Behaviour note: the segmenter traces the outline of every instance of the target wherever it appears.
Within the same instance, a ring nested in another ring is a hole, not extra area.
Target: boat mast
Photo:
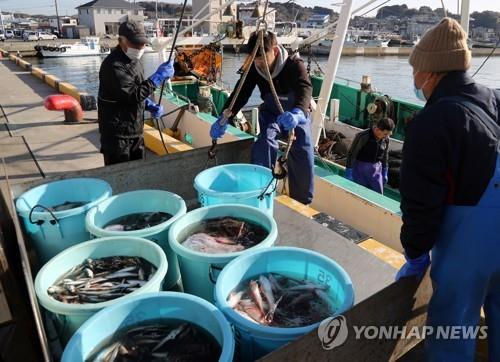
[[[352,4],[353,0],[345,0],[340,12],[337,26],[335,32],[335,36],[330,51],[328,62],[326,66],[327,71],[324,77],[319,97],[316,108],[312,116],[312,144],[316,147],[319,141],[320,135],[323,128],[325,115],[335,79],[348,27],[352,12]]]
[[[58,9],[57,0],[55,0],[55,7],[57,22],[57,29],[59,38],[61,36],[60,31],[61,31],[60,24]]]
[[[470,6],[470,0],[462,0],[461,15],[461,25],[468,37],[469,32]]]

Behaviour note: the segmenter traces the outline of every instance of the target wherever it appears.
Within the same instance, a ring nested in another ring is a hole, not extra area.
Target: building
[[[144,21],[144,8],[124,0],[95,0],[77,7],[78,13],[79,24],[88,27],[92,35],[102,36],[106,34],[117,35],[119,24],[128,20]]]
[[[404,35],[406,39],[412,39],[417,37],[421,37],[425,32],[437,24],[434,22],[426,22],[408,21],[406,25],[406,30]]]
[[[259,17],[256,16],[256,10],[255,6],[239,6],[237,10],[238,10],[238,20],[241,20],[243,22],[243,26],[256,26]],[[273,7],[268,7],[267,12],[265,18],[268,28],[272,30],[275,29],[276,23],[276,12]],[[263,15],[264,9],[264,5],[259,5],[259,9],[258,13]]]
[[[322,28],[329,24],[330,19],[330,15],[326,14],[312,14],[314,15],[310,16],[305,25],[306,25],[307,28]]]
[[[66,16],[60,16],[59,19],[59,25],[60,29],[58,29],[58,21],[56,16],[51,16],[53,17],[49,17],[49,25],[52,30],[58,30],[62,32],[63,32],[63,28],[67,26],[78,26],[77,19],[76,19]]]
[[[223,22],[234,21],[237,13],[237,6],[234,2],[228,9],[216,12],[199,27],[194,31],[210,34],[218,34],[219,24]],[[224,0],[192,0],[192,8],[193,20],[195,21],[204,17],[221,7],[226,1]]]

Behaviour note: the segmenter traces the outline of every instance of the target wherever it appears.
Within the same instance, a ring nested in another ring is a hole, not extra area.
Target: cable
[[[392,0],[386,0],[386,1],[371,9],[360,15],[358,16],[361,17],[362,17],[367,14],[379,8],[387,3],[391,1]]]
[[[500,43],[500,37],[495,46],[490,53],[479,67],[472,76],[473,77],[478,74],[478,73],[482,68],[495,52],[497,48]]]

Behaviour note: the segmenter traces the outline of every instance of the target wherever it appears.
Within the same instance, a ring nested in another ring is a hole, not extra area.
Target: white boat
[[[110,53],[110,50],[108,46],[104,46],[99,44],[99,37],[85,37],[79,42],[72,44],[45,45],[43,46],[39,45],[35,46],[35,50],[36,50],[44,57],[61,57],[84,56],[88,56],[105,55]]]

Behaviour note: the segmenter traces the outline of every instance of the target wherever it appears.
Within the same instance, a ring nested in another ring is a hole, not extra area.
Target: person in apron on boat
[[[270,168],[274,167],[278,152],[278,138],[281,134],[285,138],[290,130],[294,129],[296,138],[292,146],[287,160],[289,193],[292,198],[304,204],[310,204],[313,197],[314,163],[313,146],[311,142],[311,123],[310,118],[312,94],[312,85],[304,63],[297,53],[290,56],[285,48],[278,44],[275,34],[268,31],[264,37],[264,44],[266,55],[274,85],[284,112],[281,116],[270,88],[265,71],[265,63],[259,51],[236,100],[230,121],[233,125],[233,118],[248,101],[255,87],[259,88],[263,102],[259,108],[259,119],[260,133],[252,149],[252,163]],[[217,139],[223,136],[228,124],[220,125],[220,117],[212,126],[210,132],[212,139]],[[249,39],[247,47],[251,53],[258,39],[257,33],[253,33]],[[234,94],[226,102],[224,109],[228,108]]]
[[[442,338],[435,330],[452,326],[477,328],[480,320],[480,309],[484,307],[489,345],[489,361],[500,361],[500,128],[500,93],[476,83],[465,71],[470,67],[471,53],[467,44],[467,35],[455,20],[446,18],[426,33],[412,51],[409,61],[413,68],[414,86],[416,96],[426,102],[425,106],[407,126],[404,144],[400,186],[402,218],[401,239],[407,261],[397,274],[397,278],[423,275],[430,264],[433,293],[429,304],[427,324],[434,331],[426,336],[427,361],[475,361],[476,339],[461,332],[457,338]]]
[[[104,60],[99,71],[98,117],[101,145],[101,152],[104,157],[104,164],[108,165],[140,159],[144,158],[143,123],[143,116],[144,110],[149,111],[153,117],[158,118],[163,114],[163,107],[152,101],[149,97],[157,87],[161,86],[163,81],[173,76],[174,72],[172,62],[167,62],[160,65],[156,72],[147,79],[144,79],[144,70],[140,60],[144,52],[144,45],[149,42],[142,24],[131,20],[121,24],[119,28],[119,44]]]
[[[360,132],[356,135],[349,150],[346,163],[346,178],[379,193],[383,194],[384,185],[388,182],[388,161],[389,139],[394,128],[394,123],[392,119],[388,118],[383,118],[377,122],[375,126]]]

